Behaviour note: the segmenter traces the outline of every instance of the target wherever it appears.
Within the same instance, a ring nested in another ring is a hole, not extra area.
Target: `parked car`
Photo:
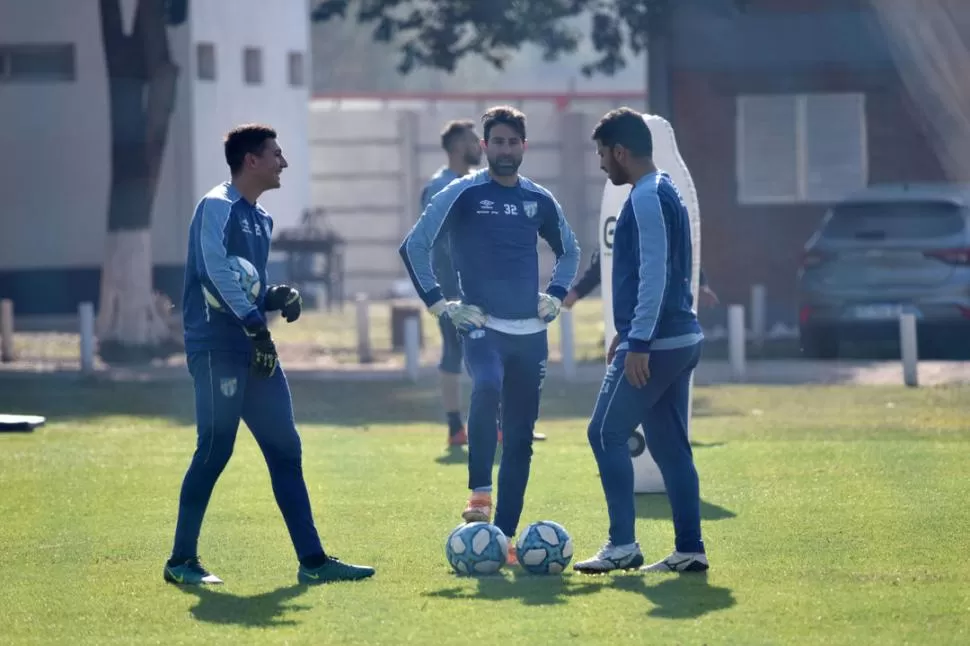
[[[949,184],[874,185],[833,205],[806,246],[797,280],[801,342],[804,355],[817,358],[835,358],[842,340],[867,341],[898,339],[900,314],[909,310],[916,315],[920,347],[958,359],[970,355],[970,186]]]

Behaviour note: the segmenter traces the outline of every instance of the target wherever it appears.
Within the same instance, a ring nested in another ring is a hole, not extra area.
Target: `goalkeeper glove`
[[[439,318],[446,315],[459,330],[466,332],[476,328],[480,328],[484,326],[486,320],[486,316],[482,309],[474,305],[468,305],[458,301],[447,301],[442,299],[429,308],[432,314]]]
[[[275,345],[265,324],[261,324],[250,326],[244,328],[252,343],[253,349],[250,365],[251,373],[257,376],[267,378],[273,376],[278,365],[278,357]]]
[[[546,323],[551,323],[559,315],[562,305],[562,301],[558,298],[545,293],[540,293],[538,297],[538,317]]]
[[[279,310],[287,322],[293,322],[297,320],[301,314],[302,310],[302,297],[297,289],[286,285],[274,285],[267,290],[264,301],[265,311],[275,311]]]

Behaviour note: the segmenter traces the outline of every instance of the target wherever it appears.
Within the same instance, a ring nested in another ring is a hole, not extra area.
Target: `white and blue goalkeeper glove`
[[[561,310],[562,304],[560,299],[545,293],[540,293],[538,297],[538,315],[540,319],[546,323],[550,323],[557,318]]]
[[[458,301],[447,301],[443,299],[430,306],[429,310],[437,317],[447,316],[455,326],[455,327],[464,332],[483,327],[486,321],[486,315],[482,309],[474,305],[468,305]]]

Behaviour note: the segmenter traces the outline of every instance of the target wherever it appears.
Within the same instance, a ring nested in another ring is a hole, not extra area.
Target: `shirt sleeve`
[[[538,233],[550,246],[557,257],[546,293],[561,300],[565,298],[578,272],[580,257],[580,248],[574,234],[565,217],[562,209],[557,200],[550,193],[548,196],[554,208],[546,210]]]
[[[400,246],[399,252],[414,286],[423,302],[429,307],[444,298],[433,268],[433,251],[435,243],[446,230],[449,218],[456,209],[461,195],[466,187],[466,183],[454,182],[433,196],[417,221]]]
[[[201,219],[198,243],[197,256],[201,261],[199,271],[203,284],[209,292],[219,300],[225,311],[234,317],[241,325],[248,326],[266,322],[257,307],[251,302],[229,263],[226,245],[226,232],[230,219],[232,203],[224,200],[206,198],[201,205],[200,215]]]
[[[639,260],[637,301],[634,311],[634,316],[628,339],[630,350],[634,352],[648,352],[656,333],[666,290],[668,270],[668,243],[666,226],[661,204],[657,192],[649,187],[643,187],[630,196],[637,233]]]

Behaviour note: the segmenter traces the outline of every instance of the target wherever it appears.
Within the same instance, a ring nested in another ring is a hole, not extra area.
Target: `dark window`
[[[212,43],[198,43],[196,48],[197,68],[197,78],[200,80],[212,81],[216,80],[216,56],[215,45]]]
[[[73,82],[76,78],[75,44],[30,44],[0,45],[0,82],[5,83],[32,82]]]
[[[880,202],[847,204],[835,207],[823,231],[823,236],[830,239],[889,240],[921,239],[948,236],[960,233],[964,228],[963,210],[958,206],[948,202],[924,201],[908,202]]]

